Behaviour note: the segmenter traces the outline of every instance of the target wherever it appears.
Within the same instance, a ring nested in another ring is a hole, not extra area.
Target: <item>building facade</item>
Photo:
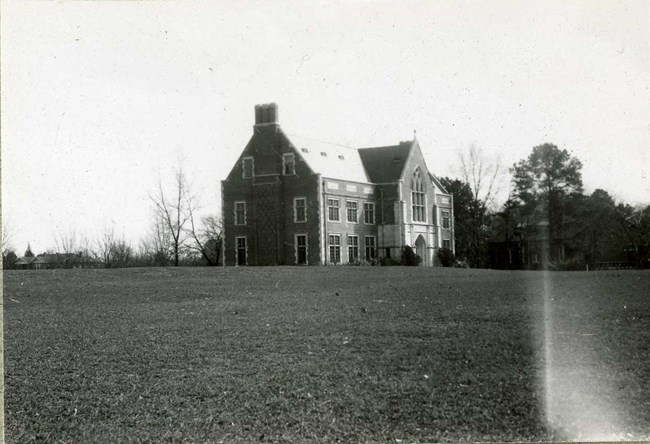
[[[287,134],[278,125],[278,110],[275,104],[256,106],[253,135],[226,179],[222,181],[222,203],[224,232],[223,265],[321,265],[373,261],[389,258],[400,260],[404,246],[411,246],[421,258],[421,265],[434,266],[437,250],[444,247],[454,250],[453,225],[453,198],[428,169],[417,140],[405,142],[392,146],[355,149]]]

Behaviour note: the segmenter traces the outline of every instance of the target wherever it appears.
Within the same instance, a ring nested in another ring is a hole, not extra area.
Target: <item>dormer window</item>
[[[295,173],[295,158],[293,153],[285,153],[282,158],[283,164],[283,175],[294,175]]]
[[[242,176],[244,179],[248,178],[252,178],[254,175],[254,161],[253,157],[244,157],[242,160]]]

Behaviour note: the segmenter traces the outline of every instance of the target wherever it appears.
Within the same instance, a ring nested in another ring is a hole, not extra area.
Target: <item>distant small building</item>
[[[400,260],[404,246],[411,246],[424,266],[434,266],[438,249],[445,248],[454,249],[453,197],[428,168],[417,140],[401,142],[395,145],[357,149],[284,133],[278,124],[276,104],[256,106],[253,135],[226,179],[222,183],[224,236],[223,261],[225,265],[319,265],[373,261],[388,258]]]
[[[15,268],[20,269],[59,269],[82,268],[96,268],[101,267],[101,262],[81,253],[43,253],[36,256],[25,256],[18,258],[14,264]]]
[[[522,225],[501,230],[489,244],[489,253],[490,267],[494,269],[580,269],[608,267],[631,267],[635,265],[629,260],[626,250],[620,245],[610,245],[604,246],[595,253],[589,251],[589,244],[585,227],[577,223],[568,223],[563,231],[551,237],[547,220],[543,220],[534,224]]]
[[[22,256],[24,257],[19,257],[14,263],[14,268],[19,269],[32,269],[32,265],[33,261],[37,258],[34,256]]]

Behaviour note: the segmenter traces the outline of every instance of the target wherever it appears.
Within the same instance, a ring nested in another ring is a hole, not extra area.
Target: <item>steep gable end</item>
[[[412,146],[412,142],[403,142],[397,145],[391,146],[360,148],[358,152],[369,177],[371,182],[376,183],[390,183],[399,180],[401,177]]]

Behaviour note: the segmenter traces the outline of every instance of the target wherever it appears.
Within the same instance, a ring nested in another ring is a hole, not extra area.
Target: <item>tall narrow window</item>
[[[375,216],[374,203],[368,202],[364,202],[364,223],[367,224],[374,224],[375,222]]]
[[[358,236],[354,235],[347,235],[348,253],[348,262],[353,263],[359,259],[359,251]]]
[[[348,222],[357,223],[358,221],[358,216],[357,207],[358,203],[355,201],[346,201],[347,216],[347,220]]]
[[[236,261],[237,265],[247,265],[247,246],[246,237],[236,237]]]
[[[340,247],[340,235],[336,234],[331,234],[328,236],[329,240],[329,263],[340,263],[341,259],[340,252],[341,254]]]
[[[366,260],[372,260],[376,259],[376,238],[373,236],[366,236],[365,239],[365,256]]]
[[[307,264],[307,235],[295,235],[296,255],[296,264],[301,265]]]
[[[413,221],[418,222],[426,222],[425,199],[424,187],[421,175],[419,169],[416,169],[412,178],[411,185],[412,214]]]
[[[242,177],[245,178],[252,178],[254,175],[254,162],[253,157],[244,157],[242,160]]]
[[[295,173],[295,158],[293,153],[285,153],[282,158],[283,162],[283,175],[294,175]]]
[[[338,199],[327,199],[328,207],[328,220],[331,221],[338,221],[340,220],[339,215],[339,208],[340,204]]]
[[[441,211],[442,221],[442,228],[449,229],[450,227],[450,212],[448,211]]]
[[[246,203],[242,201],[243,202],[235,202],[235,225],[246,225]]]
[[[307,221],[306,208],[306,198],[294,198],[294,222],[298,223]]]

